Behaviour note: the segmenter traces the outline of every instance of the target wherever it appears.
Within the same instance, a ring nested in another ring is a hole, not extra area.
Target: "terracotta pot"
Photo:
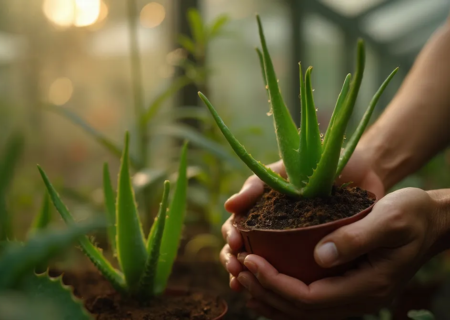
[[[184,289],[170,288],[169,288],[165,290],[164,295],[173,296],[180,296],[188,294],[189,291]],[[226,314],[228,310],[228,306],[225,300],[219,297],[223,310],[221,314],[217,317],[210,319],[213,320],[221,320]]]
[[[314,255],[314,249],[318,242],[324,237],[335,230],[341,227],[357,221],[365,217],[372,209],[373,205],[366,209],[350,217],[315,226],[294,229],[280,230],[255,229],[251,230],[239,227],[239,221],[245,217],[241,216],[236,216],[234,224],[243,236],[246,252],[258,255],[264,258],[276,268],[279,272],[298,279],[307,284],[323,278],[340,275],[354,266],[356,261],[336,267],[326,269],[321,267],[315,262]],[[376,196],[368,191],[369,197],[377,200]]]

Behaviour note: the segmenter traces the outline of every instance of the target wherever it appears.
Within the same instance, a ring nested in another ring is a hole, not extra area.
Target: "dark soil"
[[[94,315],[96,319],[103,320],[109,319],[114,320],[170,320],[174,319],[179,320],[206,320],[213,319],[219,316],[223,311],[224,306],[219,298],[213,295],[199,292],[191,292],[175,296],[165,296],[153,298],[148,305],[144,306],[140,305],[137,301],[124,298],[113,289],[109,283],[97,271],[86,271],[82,273],[66,273],[63,278],[65,283],[74,287],[74,294],[82,299],[87,309]]]
[[[252,229],[265,229],[280,230],[313,226],[322,224],[349,217],[369,207],[374,203],[374,199],[369,196],[368,192],[357,187],[333,187],[331,196],[322,198],[298,199],[293,198],[266,187],[263,195],[249,212],[246,218],[239,221],[241,227]]]

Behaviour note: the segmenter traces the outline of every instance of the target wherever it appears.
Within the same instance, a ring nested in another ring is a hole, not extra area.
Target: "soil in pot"
[[[150,302],[148,306],[142,306],[136,301],[124,298],[112,288],[109,282],[104,279],[97,271],[86,271],[81,273],[65,273],[63,279],[64,283],[74,288],[74,294],[83,300],[86,308],[99,320],[120,320],[124,319],[131,320],[169,320],[173,319],[182,320],[208,320],[217,318],[225,310],[221,299],[205,293],[193,292],[180,295],[167,295],[160,297],[153,298]]]
[[[357,187],[333,187],[331,196],[306,199],[296,199],[280,193],[266,186],[263,194],[254,207],[250,209],[245,219],[239,219],[239,227],[247,229],[261,229],[282,230],[307,227],[318,225],[352,216],[371,206],[375,200],[369,196],[368,192]]]

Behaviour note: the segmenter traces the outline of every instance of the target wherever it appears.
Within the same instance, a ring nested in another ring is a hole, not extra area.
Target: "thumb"
[[[360,256],[365,254],[380,246],[386,238],[384,232],[385,228],[380,228],[379,223],[374,217],[375,215],[370,214],[361,220],[346,226],[340,228],[323,238],[316,246],[314,256],[317,263],[322,267],[327,268],[342,264],[355,259]]]

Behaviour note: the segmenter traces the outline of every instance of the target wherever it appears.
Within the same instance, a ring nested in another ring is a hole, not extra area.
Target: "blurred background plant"
[[[417,54],[428,38],[445,20],[450,8],[448,0],[374,0],[366,1],[344,0],[247,0],[130,0],[124,1],[102,0],[3,0],[0,5],[0,171],[7,162],[8,169],[0,172],[0,213],[9,210],[16,239],[24,239],[34,219],[32,214],[41,209],[44,189],[34,164],[45,166],[78,221],[104,213],[102,185],[98,169],[105,162],[110,163],[111,171],[118,171],[122,132],[128,129],[134,138],[131,147],[134,169],[134,186],[137,191],[140,212],[148,219],[155,213],[160,195],[147,192],[153,183],[158,183],[175,172],[181,137],[192,141],[189,153],[190,201],[180,259],[209,261],[214,256],[209,249],[203,256],[204,246],[213,248],[212,253],[223,244],[219,232],[221,223],[227,215],[223,209],[223,200],[238,190],[250,172],[241,167],[198,99],[197,91],[206,92],[232,130],[255,157],[266,163],[277,161],[276,142],[266,96],[254,47],[259,43],[253,13],[258,12],[265,20],[267,40],[283,93],[295,120],[299,119],[298,80],[297,62],[315,67],[314,88],[319,122],[326,126],[344,75],[353,70],[353,51],[357,36],[364,38],[367,44],[366,72],[360,94],[361,101],[367,101],[388,72],[399,65],[401,69],[375,109],[374,120],[382,112],[410,68]],[[448,186],[450,179],[450,155],[447,151],[439,155],[423,168],[396,187],[436,188]],[[448,254],[441,254],[423,268],[414,281],[420,288],[437,286],[433,292],[443,292],[438,285],[450,270]],[[353,127],[366,107],[357,100]],[[0,219],[0,235],[5,238],[6,223]],[[431,309],[432,302],[417,307]],[[258,126],[250,128],[248,118]]]

